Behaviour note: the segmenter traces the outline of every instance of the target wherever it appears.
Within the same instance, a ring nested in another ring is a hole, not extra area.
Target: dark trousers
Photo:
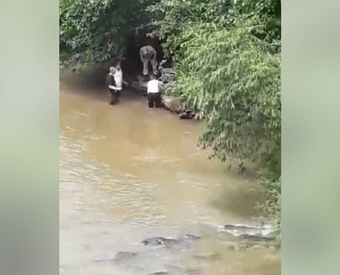
[[[110,104],[112,105],[119,102],[120,93],[121,92],[117,90],[113,90],[109,89]]]
[[[153,108],[154,102],[156,107],[161,107],[161,94],[159,93],[150,93],[147,95],[148,99],[148,104],[149,108]]]

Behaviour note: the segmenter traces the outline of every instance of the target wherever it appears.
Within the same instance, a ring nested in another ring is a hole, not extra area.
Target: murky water
[[[202,130],[202,123],[192,120],[181,120],[175,115],[164,109],[148,109],[145,97],[128,91],[124,92],[119,105],[109,106],[106,92],[95,92],[73,91],[61,84],[60,95],[60,274],[152,274],[158,272],[169,272],[163,274],[280,274],[280,253],[261,246],[253,246],[251,250],[241,249],[231,249],[233,241],[225,232],[219,230],[223,225],[240,222],[250,224],[252,216],[256,215],[254,208],[255,204],[262,201],[263,197],[252,181],[251,175],[238,176],[236,169],[229,170],[227,164],[223,164],[216,160],[207,160],[208,152],[196,147],[196,138]],[[142,240],[153,237],[183,238],[177,245],[143,245]],[[183,239],[186,233],[203,237],[196,241]]]

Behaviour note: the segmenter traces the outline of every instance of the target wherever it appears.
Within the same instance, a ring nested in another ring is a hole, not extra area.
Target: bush
[[[192,108],[198,111],[201,117],[207,120],[207,129],[201,138],[201,142],[213,148],[214,156],[218,157],[224,162],[228,156],[240,159],[251,158],[258,161],[259,167],[264,172],[269,173],[271,178],[279,178],[281,171],[280,165],[281,153],[281,85],[280,78],[281,66],[280,55],[273,56],[257,47],[257,41],[250,32],[251,21],[231,30],[220,28],[214,24],[200,24],[189,27],[182,33],[182,59],[177,64],[177,84],[168,86],[168,92],[180,99],[184,108]]]
[[[167,85],[167,93],[177,97],[182,104],[182,108],[193,109],[206,121],[206,131],[200,138],[200,142],[207,146],[211,146],[213,150],[212,156],[217,157],[223,161],[235,159],[242,160],[249,159],[256,162],[258,171],[262,176],[259,182],[264,186],[268,196],[267,203],[258,207],[266,217],[276,219],[279,234],[281,221],[281,179],[281,84],[280,23],[272,27],[271,22],[280,18],[280,1],[273,0],[253,1],[237,1],[236,5],[230,5],[230,1],[216,1],[224,3],[228,12],[221,13],[215,12],[213,8],[199,0],[185,1],[171,1],[162,0],[152,10],[165,13],[163,19],[159,21],[159,32],[167,41],[165,47],[174,56],[176,73],[176,82]],[[199,12],[202,5],[212,13]]]
[[[261,178],[260,182],[265,188],[267,197],[267,201],[263,204],[259,204],[256,208],[263,213],[265,218],[274,219],[276,222],[276,228],[275,230],[277,234],[277,240],[279,244],[281,241],[281,176],[279,179],[275,181],[271,181],[265,178]]]

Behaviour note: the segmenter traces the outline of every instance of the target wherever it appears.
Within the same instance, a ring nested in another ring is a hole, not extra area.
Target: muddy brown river
[[[180,120],[178,116],[162,108],[149,109],[145,97],[130,91],[123,92],[120,103],[114,106],[109,106],[106,92],[75,90],[61,84],[60,89],[60,268],[60,274],[88,274],[135,275],[166,274],[205,274],[262,275],[281,274],[281,261],[280,252],[261,245],[240,244],[236,237],[222,229],[225,224],[238,224],[253,225],[256,214],[254,206],[265,199],[254,183],[251,173],[239,175],[236,169],[215,159],[208,160],[209,152],[196,146],[196,141],[203,128],[202,122],[191,120]]]

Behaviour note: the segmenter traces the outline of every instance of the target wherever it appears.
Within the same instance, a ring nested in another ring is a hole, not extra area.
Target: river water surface
[[[238,175],[237,170],[215,159],[208,160],[209,152],[196,146],[197,137],[202,131],[203,123],[193,120],[180,120],[177,115],[160,108],[148,109],[146,97],[129,91],[123,92],[119,105],[109,106],[106,92],[73,90],[61,84],[60,89],[60,274],[131,274],[135,275],[164,274],[262,274],[281,274],[280,252],[261,246],[255,246],[250,249],[240,249],[229,235],[220,230],[225,224],[250,223],[256,214],[254,207],[257,202],[262,202],[264,198],[254,183],[251,174]],[[141,241],[154,237],[164,237],[182,240],[174,245],[145,245]],[[201,237],[200,239],[186,237],[186,234]]]

